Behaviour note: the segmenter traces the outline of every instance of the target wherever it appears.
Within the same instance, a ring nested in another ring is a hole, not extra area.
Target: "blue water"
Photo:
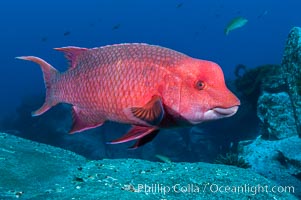
[[[213,162],[221,155],[238,152],[238,142],[245,140],[251,140],[264,133],[259,131],[259,120],[257,116],[257,101],[261,81],[254,77],[255,88],[245,83],[252,83],[252,77],[244,83],[244,79],[236,85],[242,86],[241,91],[235,90],[235,84],[230,81],[235,79],[234,70],[239,63],[251,68],[267,64],[281,64],[282,56],[289,31],[295,26],[301,27],[301,0],[147,0],[49,0],[1,0],[0,5],[0,44],[2,49],[0,56],[0,132],[5,132],[39,142],[67,149],[84,156],[90,160],[95,159],[136,158],[160,162],[160,154],[173,162]],[[76,46],[89,48],[120,43],[132,43],[132,42],[158,45],[173,49],[196,58],[214,61],[222,67],[228,86],[241,100],[241,105],[237,113],[232,117],[181,129],[161,130],[156,138],[144,146],[134,150],[126,150],[132,146],[131,142],[112,145],[106,143],[124,135],[131,126],[107,121],[103,126],[74,134],[68,134],[72,124],[70,107],[63,105],[56,106],[40,116],[34,118],[29,114],[42,105],[45,93],[42,73],[40,67],[34,63],[15,59],[18,56],[37,56],[45,60],[60,71],[66,71],[68,64],[62,52],[54,51],[55,47]],[[263,175],[278,180],[283,181],[287,176],[278,175],[280,169],[284,175],[287,171],[291,177],[286,181],[297,180],[296,189],[300,184],[300,167],[295,159],[286,158],[281,151],[277,151],[272,168],[279,162],[280,168]],[[227,24],[235,17],[247,18],[249,23],[225,36],[224,31]],[[8,163],[4,170],[16,170],[18,166],[8,169],[11,165],[3,155],[0,162]],[[17,188],[10,188],[8,192],[28,195],[28,191],[19,192]],[[257,148],[249,152],[265,152],[259,144]],[[273,111],[264,118],[272,118],[268,125],[273,123]],[[0,185],[0,200],[5,187]],[[32,174],[41,172],[41,170],[33,168]],[[259,172],[265,165],[258,162]],[[20,172],[28,170],[20,164]],[[261,131],[270,128],[264,128],[265,120],[261,125]],[[218,172],[219,180],[224,175]],[[19,177],[12,177],[12,183]],[[44,180],[36,180],[38,185]],[[272,98],[265,103],[273,102]],[[209,182],[216,178],[208,178]],[[21,164],[24,160],[17,160]],[[273,152],[268,148],[267,152]],[[285,122],[282,126],[290,123]]]
[[[215,61],[221,65],[227,79],[234,78],[233,69],[237,64],[242,63],[250,67],[268,63],[280,63],[287,34],[292,27],[301,25],[301,15],[300,11],[301,1],[297,0],[278,1],[270,0],[245,1],[231,0],[210,0],[205,1],[187,0],[180,1],[168,0],[157,0],[147,1],[133,0],[127,1],[119,0],[101,1],[97,0],[75,1],[58,0],[44,1],[29,0],[23,1],[12,0],[0,2],[0,42],[2,49],[0,58],[1,76],[0,74],[1,94],[0,105],[1,115],[14,112],[16,107],[24,96],[43,93],[44,87],[40,68],[31,63],[15,60],[14,57],[24,55],[33,55],[41,57],[60,70],[66,70],[67,64],[62,54],[53,50],[53,48],[70,45],[85,47],[96,47],[111,44],[129,42],[141,42],[160,45],[185,53],[193,57]],[[224,28],[231,19],[238,16],[246,17],[250,21],[243,27],[232,32],[228,36],[224,36]]]

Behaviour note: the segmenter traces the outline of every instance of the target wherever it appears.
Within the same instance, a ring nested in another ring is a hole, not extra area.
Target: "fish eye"
[[[202,90],[203,90],[205,86],[205,83],[203,81],[199,80],[198,82],[197,80],[195,87],[197,88],[195,89]]]

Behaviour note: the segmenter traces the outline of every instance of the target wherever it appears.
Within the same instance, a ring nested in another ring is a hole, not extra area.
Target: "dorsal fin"
[[[60,51],[64,53],[66,58],[70,63],[70,65],[69,69],[74,68],[76,66],[77,62],[77,57],[82,53],[88,50],[87,48],[83,48],[71,46],[66,46],[68,47],[54,48],[54,49],[58,51]]]

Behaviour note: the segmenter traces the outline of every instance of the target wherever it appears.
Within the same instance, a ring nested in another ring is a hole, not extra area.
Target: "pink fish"
[[[107,120],[133,125],[129,132],[119,139],[114,140],[109,143],[114,144],[137,140],[131,148],[137,148],[152,140],[158,133],[161,128],[167,128],[188,126],[211,120],[233,116],[237,111],[241,101],[226,87],[222,70],[216,63],[204,60],[196,59],[170,49],[152,45],[132,43],[134,44],[121,44],[88,49],[88,48],[71,47],[56,48],[56,50],[64,52],[66,57],[70,62],[70,68],[65,72],[61,73],[45,61],[37,57],[31,56],[16,57],[20,59],[32,61],[40,65],[42,70],[46,87],[46,97],[44,105],[39,109],[32,113],[33,117],[40,115],[59,103],[67,103],[72,105],[73,123],[70,133],[78,132],[100,126]]]

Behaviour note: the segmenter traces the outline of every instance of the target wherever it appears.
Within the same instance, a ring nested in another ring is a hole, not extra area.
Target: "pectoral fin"
[[[164,110],[161,98],[161,97],[156,95],[152,97],[152,98],[147,104],[142,107],[132,107],[125,111],[128,113],[129,117],[131,118],[133,117],[145,122],[149,125],[158,125],[161,121],[163,118],[164,114]]]

